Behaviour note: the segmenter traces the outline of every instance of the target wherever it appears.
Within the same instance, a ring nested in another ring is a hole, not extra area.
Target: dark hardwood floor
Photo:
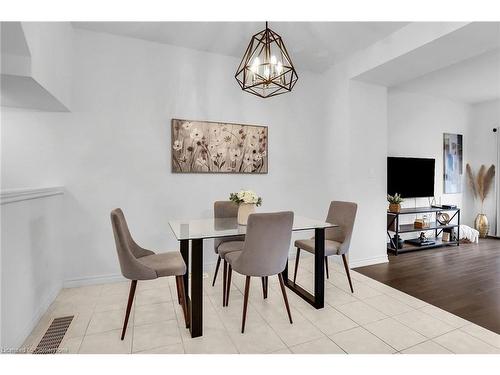
[[[480,239],[479,244],[462,244],[458,247],[453,246],[441,248],[424,250],[400,254],[397,256],[389,255],[389,263],[356,268],[356,271],[438,307],[500,334],[500,239]]]

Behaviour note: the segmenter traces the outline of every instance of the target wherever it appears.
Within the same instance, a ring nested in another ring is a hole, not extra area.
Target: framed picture
[[[459,134],[455,134],[443,133],[443,169],[444,191],[445,194],[454,193],[460,193],[462,189],[463,153],[463,136]]]
[[[262,174],[268,173],[268,126],[249,125],[230,123],[203,121],[197,121],[177,119],[172,119],[171,126],[171,164],[173,173],[229,173]]]

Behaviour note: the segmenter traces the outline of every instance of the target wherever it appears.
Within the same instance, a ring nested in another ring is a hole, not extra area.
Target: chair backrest
[[[241,254],[233,266],[238,272],[248,276],[269,276],[277,274],[284,270],[287,261],[290,245],[294,214],[290,211],[286,212],[264,213],[250,214],[248,220],[244,247]]]
[[[238,214],[238,204],[234,202],[230,201],[214,201],[214,219],[218,219],[237,218]],[[214,246],[216,251],[221,243],[229,241],[239,240],[240,238],[234,237],[236,238],[229,238],[214,239]]]
[[[125,277],[132,280],[146,280],[158,278],[156,272],[137,261],[137,258],[147,255],[154,254],[153,252],[143,249],[137,245],[131,236],[128,226],[121,208],[118,208],[111,211],[111,219],[112,225],[118,257],[122,274]]]
[[[357,210],[357,204],[352,202],[332,201],[331,203],[326,221],[337,225],[340,227],[325,229],[325,239],[340,242],[342,244],[339,250],[339,255],[345,254],[349,251],[350,243],[354,226]]]
[[[236,218],[238,214],[238,209],[239,205],[234,202],[230,201],[215,201],[214,204],[214,218],[218,219],[219,218]]]

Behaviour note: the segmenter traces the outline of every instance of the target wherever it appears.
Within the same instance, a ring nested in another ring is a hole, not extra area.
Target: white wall
[[[31,74],[34,79],[62,103],[66,108],[70,108],[71,104],[71,68],[73,29],[70,22],[22,22],[22,26],[30,52],[31,58]]]
[[[168,226],[169,219],[212,216],[212,201],[227,198],[229,192],[244,188],[255,189],[264,199],[262,210],[292,209],[298,214],[321,218],[325,216],[331,198],[324,188],[322,153],[316,147],[323,135],[324,122],[321,77],[303,71],[293,94],[265,100],[241,92],[232,74],[239,61],[232,58],[132,39],[76,29],[74,44],[72,114],[12,112],[2,113],[2,127],[9,139],[2,137],[6,145],[2,187],[36,186],[51,179],[66,187],[65,204],[65,279],[70,286],[90,278],[108,278],[119,274],[109,217],[110,210],[121,206],[126,214],[133,234],[142,245],[160,251],[177,249],[178,245]],[[170,169],[170,118],[181,118],[269,125],[269,175],[229,175],[171,174]],[[214,261],[213,250],[206,249],[206,265]],[[27,147],[16,148],[19,143]]]
[[[386,136],[387,128],[387,93],[384,87],[351,80],[349,72],[350,67],[348,62],[330,68],[325,77],[325,81],[328,85],[327,100],[326,127],[322,146],[326,152],[326,165],[324,173],[327,177],[327,191],[332,199],[353,201],[358,203],[358,212],[349,257],[351,266],[355,267],[387,261],[385,238],[385,214],[387,140]]]
[[[62,195],[55,195],[50,197],[36,198],[31,195],[29,199],[6,203],[2,202],[1,211],[1,314],[1,346],[5,349],[10,348],[14,349],[20,346],[26,337],[32,330],[60,290],[62,283],[62,243],[61,238],[63,216],[62,211]]]
[[[464,162],[462,192],[467,188],[465,184],[465,165],[468,159],[468,152],[467,145],[470,140],[468,132],[470,113],[468,105],[441,98],[415,93],[406,92],[398,89],[389,89],[388,100],[388,156],[401,157],[412,157],[435,158],[435,189],[434,194],[438,202],[458,205],[459,207],[463,207],[462,193],[456,194],[443,194],[443,133],[457,133],[463,135],[463,157]],[[403,203],[404,207],[424,206],[429,204],[427,198],[419,198],[417,199],[409,199]]]
[[[469,127],[469,140],[467,144],[468,161],[471,165],[474,172],[477,172],[482,163],[488,167],[492,164],[496,165],[497,178],[498,178],[497,149],[497,138],[499,133],[493,133],[492,128],[500,126],[500,100],[495,100],[476,104],[471,106],[471,113]],[[495,191],[493,190],[489,197],[485,200],[484,211],[488,218],[490,223],[490,234],[495,234],[496,228]],[[474,200],[468,188],[466,194],[466,203],[467,213],[465,217],[465,222],[472,226],[476,215],[480,212],[481,208],[480,203]]]

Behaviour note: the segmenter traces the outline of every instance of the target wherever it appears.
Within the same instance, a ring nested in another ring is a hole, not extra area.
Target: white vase
[[[256,205],[254,204],[244,203],[240,203],[242,204],[239,204],[237,221],[239,225],[247,225],[248,218],[250,214],[254,213]]]

